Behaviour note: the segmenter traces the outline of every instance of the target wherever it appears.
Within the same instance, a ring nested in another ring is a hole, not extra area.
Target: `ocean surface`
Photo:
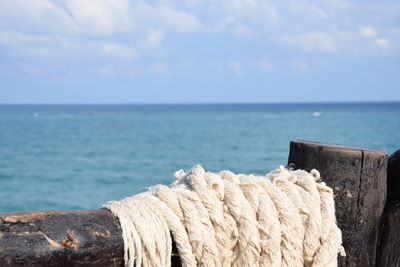
[[[138,193],[155,184],[170,184],[174,179],[172,173],[179,169],[188,169],[199,162],[205,169],[215,171],[229,169],[235,172],[264,174],[282,164],[286,165],[290,140],[299,139],[344,144],[386,150],[389,154],[400,148],[400,103],[366,103],[362,104],[262,104],[240,105],[0,105],[0,213],[36,210],[71,209],[96,209],[109,200],[116,200]]]

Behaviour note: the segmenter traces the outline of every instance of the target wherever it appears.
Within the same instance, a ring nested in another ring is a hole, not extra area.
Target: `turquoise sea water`
[[[21,211],[59,209],[96,209],[108,200],[119,199],[145,190],[148,186],[160,183],[168,184],[174,180],[172,173],[179,169],[188,169],[199,162],[208,170],[217,171],[223,169],[246,173],[266,173],[281,164],[286,164],[290,140],[299,139],[337,143],[381,149],[391,153],[400,148],[400,103],[370,103],[366,104],[319,104],[213,105],[148,105],[144,106],[126,105],[57,106],[47,105],[0,105],[0,213]]]

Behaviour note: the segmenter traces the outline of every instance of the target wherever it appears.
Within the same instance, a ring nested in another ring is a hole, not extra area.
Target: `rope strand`
[[[188,173],[182,170],[175,172],[176,181],[169,186],[158,185],[150,188],[148,192],[143,193],[118,201],[111,201],[103,206],[111,211],[120,221],[124,243],[124,256],[125,266],[170,266],[172,234],[181,258],[182,266],[187,267],[203,266],[208,267],[243,266],[326,267],[337,266],[337,254],[344,255],[341,232],[337,226],[334,207],[333,191],[323,182],[319,183],[320,173],[314,169],[310,173],[300,170],[291,170],[281,167],[264,176],[237,174],[227,171],[217,173],[207,172],[199,165],[195,165]]]

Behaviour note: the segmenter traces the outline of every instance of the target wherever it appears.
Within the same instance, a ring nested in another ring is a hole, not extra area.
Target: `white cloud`
[[[166,63],[164,62],[158,62],[151,65],[151,71],[155,73],[162,74],[164,74],[168,72],[168,67]]]
[[[132,47],[131,46],[117,43],[102,43],[101,46],[101,52],[105,55],[114,59],[130,60],[135,59],[137,55],[136,50]]]
[[[131,60],[136,58],[139,51],[132,45],[123,44],[128,40],[133,44],[143,44],[147,47],[156,47],[161,45],[166,31],[171,30],[183,34],[197,31],[202,28],[201,22],[193,15],[185,11],[177,11],[171,6],[161,5],[157,3],[150,5],[143,2],[134,2],[130,0],[68,0],[64,2],[53,2],[49,0],[21,0],[5,1],[0,0],[2,7],[0,11],[0,44],[11,50],[16,51],[15,55],[29,55],[35,57],[43,57],[57,59],[67,59],[78,58],[82,60],[100,57],[110,60]],[[149,51],[141,51],[152,57]]]
[[[176,31],[179,33],[189,33],[196,32],[202,29],[202,24],[198,18],[192,14],[184,11],[178,11],[168,6],[152,6],[141,1],[134,9],[133,11],[139,23],[143,25],[151,25],[157,27],[167,27]]]
[[[390,44],[391,43],[389,39],[385,38],[377,38],[376,37],[375,42],[379,47],[383,48],[387,48]]]
[[[256,6],[257,5],[257,1],[255,0],[231,0],[229,1],[225,1],[225,5],[232,10],[241,10],[249,8],[252,8]]]
[[[182,33],[191,32],[195,32],[201,29],[202,25],[200,21],[194,16],[193,15],[186,12],[178,11],[172,9],[167,7],[163,7],[160,9],[160,13],[165,23],[175,28],[178,32]]]
[[[374,37],[378,35],[378,33],[373,27],[369,26],[360,26],[360,30],[362,35],[366,37]]]
[[[33,76],[39,77],[37,76],[43,76],[45,73],[42,69],[32,64],[26,63],[22,63],[18,64],[20,68],[21,68],[24,73],[27,73]]]
[[[101,65],[93,68],[92,71],[93,72],[102,76],[111,77],[119,77],[130,78],[135,77],[137,74],[133,65],[128,62],[128,63],[123,62],[125,63],[118,63],[116,64],[112,63],[112,65]]]
[[[233,33],[235,36],[242,37],[253,37],[257,35],[257,33],[250,28],[240,24],[236,26]]]
[[[106,76],[110,76],[114,75],[114,69],[110,66],[101,66],[103,67],[99,67],[95,68],[95,72]]]
[[[68,36],[52,36],[46,35],[24,34],[16,32],[0,32],[0,44],[8,46],[17,51],[22,55],[28,55],[38,57],[43,57],[60,60],[61,59],[65,60],[76,59],[94,59],[100,57],[112,60],[132,60],[136,58],[138,54],[134,47],[128,45],[115,42],[87,41],[79,42],[74,38],[68,38]]]
[[[164,31],[157,29],[152,28],[148,30],[148,31],[145,38],[145,44],[150,47],[156,47],[160,45],[163,39],[164,35]]]
[[[202,2],[201,0],[184,0],[184,3],[189,6],[193,6],[198,4]]]
[[[243,67],[241,62],[238,60],[233,60],[229,62],[223,62],[225,63],[220,62],[215,65],[216,70],[218,73],[225,74],[232,74],[241,75],[245,74],[245,71]]]
[[[78,30],[78,26],[63,8],[48,0],[20,0],[4,1],[0,1],[1,6],[0,11],[0,27],[4,30],[8,30],[34,33],[38,34],[39,33],[43,34],[48,33],[74,33]]]
[[[177,66],[177,61],[187,58],[194,62],[200,59],[219,57],[224,72],[244,73],[242,63],[238,61],[227,63],[230,58],[234,58],[242,51],[251,57],[248,62],[254,62],[253,67],[269,72],[273,66],[269,60],[260,58],[268,50],[281,49],[283,44],[293,47],[292,52],[299,53],[303,51],[316,54],[330,52],[359,55],[367,53],[383,53],[388,52],[399,53],[400,34],[396,22],[400,4],[392,2],[388,3],[373,3],[349,2],[342,0],[322,0],[317,2],[309,0],[289,1],[243,0],[185,0],[181,3],[169,0],[156,0],[152,1],[136,0],[0,0],[0,41],[1,49],[16,56],[64,60],[74,59],[85,60],[93,60],[100,59],[113,66],[111,61],[139,60],[143,58],[145,62],[164,62],[153,65],[156,72],[166,72],[168,66]],[[182,49],[188,34],[195,34],[196,40],[201,40],[198,45]],[[257,42],[248,42],[241,40],[233,40],[231,35],[246,38],[257,37]],[[299,69],[307,69],[307,63],[299,64]],[[174,45],[183,51],[173,51]],[[167,63],[166,58],[176,61]]]
[[[231,15],[226,15],[228,16],[225,16],[216,23],[216,27],[214,29],[215,32],[222,32],[226,30],[230,25],[235,24],[233,23],[237,20],[236,19],[235,17]]]
[[[263,59],[259,61],[258,65],[261,70],[267,72],[271,71],[273,69],[273,65],[271,61],[267,59]]]
[[[244,70],[240,61],[234,60],[236,61],[232,61],[229,63],[229,67],[232,72],[236,74],[240,75],[244,74]]]
[[[278,40],[288,44],[296,46],[301,48],[306,51],[313,52],[332,52],[336,50],[335,42],[333,38],[330,34],[323,32],[310,32],[312,33],[307,33],[288,35],[278,36]]]
[[[70,52],[79,47],[77,43],[72,42],[67,38],[63,36],[56,35],[52,36],[44,34],[28,34],[10,31],[0,32],[0,44],[8,46],[13,50],[17,51],[18,55],[27,55],[51,58],[73,58],[74,53]]]
[[[310,3],[306,1],[289,1],[287,2],[288,10],[289,10],[294,13],[300,14],[304,17],[306,17],[309,19],[314,19],[312,18],[321,19],[325,19],[329,18],[329,16],[327,12],[326,7],[322,6],[318,6],[315,4],[319,4],[317,2],[313,3]]]
[[[8,1],[2,0],[0,12],[0,27],[3,26],[19,30],[33,32],[41,32],[45,31],[60,34],[112,35],[131,32],[136,28],[140,30],[143,27],[152,25],[161,28],[169,27],[181,33],[195,32],[202,28],[202,24],[196,16],[184,10],[177,10],[161,1],[150,4],[143,1],[121,0],[67,0],[63,2],[44,0],[16,0]]]
[[[340,0],[323,0],[323,2],[328,8],[336,10],[346,10],[350,8],[352,4],[350,1]]]
[[[128,31],[133,25],[133,20],[129,13],[131,7],[129,0],[68,0],[66,4],[69,11],[71,12],[72,16],[79,26],[82,33],[87,33],[103,35],[112,34]]]
[[[276,25],[280,20],[280,15],[276,5],[272,1],[256,0],[221,0],[214,2],[217,6],[214,7],[214,9],[227,14],[232,15],[242,20],[259,24],[270,25]]]
[[[49,41],[49,37],[41,35],[23,34],[18,32],[12,31],[2,31],[4,32],[0,32],[0,44],[11,46],[20,46],[28,44],[39,44],[44,42]]]

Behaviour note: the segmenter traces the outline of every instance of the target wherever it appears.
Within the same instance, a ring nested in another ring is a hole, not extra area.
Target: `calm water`
[[[33,210],[64,209],[96,209],[108,200],[119,199],[143,191],[146,187],[159,183],[167,184],[173,181],[172,173],[178,169],[187,169],[200,162],[206,169],[214,171],[225,169],[247,173],[265,173],[281,164],[286,164],[290,139],[301,139],[337,143],[381,149],[391,153],[400,148],[400,103],[372,104],[329,104],[261,105],[111,106],[0,106],[0,213]]]

